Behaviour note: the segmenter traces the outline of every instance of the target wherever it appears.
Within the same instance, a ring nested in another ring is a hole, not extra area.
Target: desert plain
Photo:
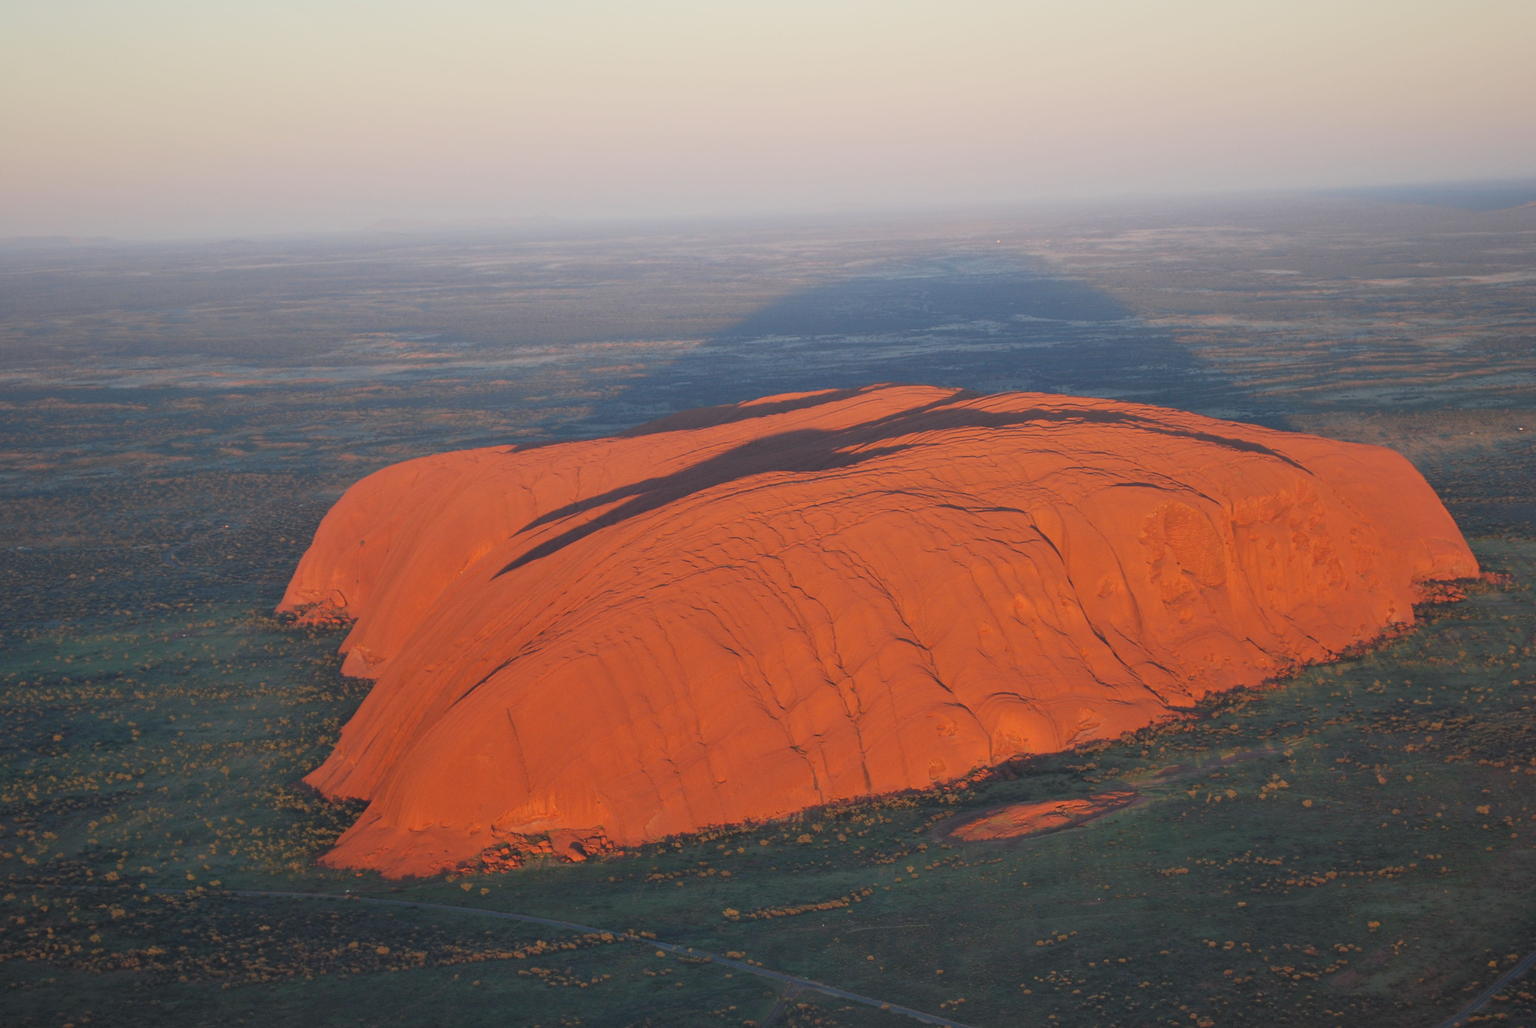
[[[0,984],[8,1023],[227,1023],[882,1024],[1428,1024],[1456,1016],[1527,1024],[1536,1014],[1536,988],[1517,973],[1536,943],[1532,833],[1536,831],[1536,207],[1364,192],[1213,199],[897,219],[622,225],[129,245],[97,240],[34,240],[0,248],[0,450],[3,762],[0,766]],[[406,879],[321,864],[362,805],[326,800],[302,781],[324,763],[371,684],[341,672],[341,630],[273,614],[323,514],[354,481],[389,464],[443,451],[592,439],[698,407],[886,382],[1097,397],[1396,449],[1444,501],[1485,574],[1417,613],[1413,628],[1254,687],[1208,695],[1152,726],[923,787],[593,852],[554,837],[546,850]]]

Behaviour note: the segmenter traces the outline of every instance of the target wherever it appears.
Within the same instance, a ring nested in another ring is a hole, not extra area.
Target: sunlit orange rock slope
[[[353,486],[324,519],[282,602],[282,610],[357,619],[344,644],[346,672],[378,679],[331,755],[307,780],[329,796],[366,798],[370,805],[326,861],[396,875],[428,873],[466,861],[503,839],[556,830],[604,836],[621,846],[716,824],[771,817],[832,800],[928,785],[1022,753],[1052,751],[1137,728],[1212,691],[1256,683],[1299,663],[1320,661],[1411,619],[1422,582],[1475,576],[1478,567],[1452,520],[1417,472],[1395,452],[1124,403],[1038,394],[977,395],[935,387],[885,387],[777,397],[677,416],[619,437],[525,449],[502,447],[441,454],[388,467]]]

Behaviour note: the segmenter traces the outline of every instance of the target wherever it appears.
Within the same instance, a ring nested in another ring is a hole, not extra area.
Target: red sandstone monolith
[[[325,861],[397,876],[458,866],[497,842],[555,830],[627,845],[712,825],[775,817],[816,804],[937,783],[1020,754],[1054,751],[1143,726],[1214,691],[1251,685],[1411,623],[1425,583],[1475,576],[1479,568],[1449,515],[1419,474],[1396,452],[1138,405],[1040,394],[978,395],[939,388],[887,386],[777,397],[679,416],[618,437],[524,449],[505,447],[440,454],[386,468],[354,485],[325,517],[282,602],[281,610],[356,620],[343,646],[346,672],[378,680],[327,761],[306,779],[328,796],[368,799],[368,808]]]

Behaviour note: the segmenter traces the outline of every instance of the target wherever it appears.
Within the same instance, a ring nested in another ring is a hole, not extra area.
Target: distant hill
[[[34,236],[16,236],[0,237],[0,250],[50,250],[113,245],[120,241],[110,237],[93,236],[36,235]]]
[[[1331,191],[1335,194],[1394,203],[1453,208],[1472,211],[1491,211],[1536,205],[1536,178],[1520,180],[1450,182],[1356,188]]]

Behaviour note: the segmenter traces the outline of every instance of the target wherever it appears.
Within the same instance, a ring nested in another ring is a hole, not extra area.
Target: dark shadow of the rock
[[[632,382],[576,430],[583,435],[613,434],[636,424],[698,407],[736,403],[772,394],[859,387],[878,382],[926,384],[984,392],[1037,391],[1102,397],[1174,407],[1222,417],[1286,428],[1284,413],[1266,404],[1202,362],[1162,328],[1145,323],[1111,295],[1086,284],[1061,277],[1038,261],[982,253],[901,261],[792,294],[760,310],[681,357]]]

